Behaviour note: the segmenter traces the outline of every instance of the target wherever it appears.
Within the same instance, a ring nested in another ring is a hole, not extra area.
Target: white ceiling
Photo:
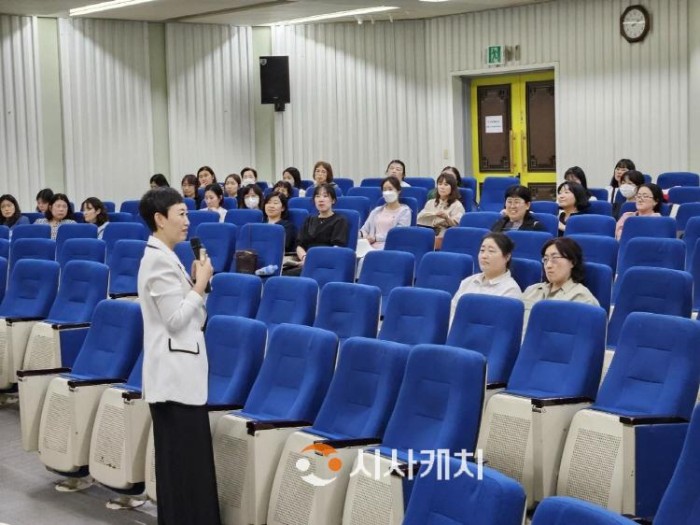
[[[424,2],[417,0],[384,0],[380,3],[361,0],[154,0],[147,3],[91,14],[86,17],[151,21],[157,22],[174,21],[254,26],[274,23],[279,21],[382,5],[399,7],[392,12],[372,15],[374,20],[388,20],[390,16],[395,20],[424,18],[543,2],[548,0],[451,0],[438,3]],[[68,16],[69,9],[100,3],[105,0],[0,0],[0,13],[6,14],[60,17]],[[370,15],[363,15],[364,21],[371,21]]]

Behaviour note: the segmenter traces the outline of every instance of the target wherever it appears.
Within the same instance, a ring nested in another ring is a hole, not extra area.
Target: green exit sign
[[[486,64],[489,66],[499,66],[505,64],[505,46],[489,46],[486,51]]]

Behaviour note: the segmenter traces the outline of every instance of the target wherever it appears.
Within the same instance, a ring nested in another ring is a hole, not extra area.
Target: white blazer
[[[144,323],[143,398],[150,403],[172,401],[189,405],[202,405],[206,403],[208,392],[208,364],[203,329],[206,318],[206,312],[203,298],[192,289],[193,285],[189,275],[174,252],[155,236],[150,236],[138,272],[138,292]]]

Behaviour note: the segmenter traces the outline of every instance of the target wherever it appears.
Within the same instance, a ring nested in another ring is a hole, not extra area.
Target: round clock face
[[[642,6],[629,6],[622,15],[620,22],[622,35],[630,42],[637,42],[642,40],[646,35],[649,29],[649,15],[646,9]]]

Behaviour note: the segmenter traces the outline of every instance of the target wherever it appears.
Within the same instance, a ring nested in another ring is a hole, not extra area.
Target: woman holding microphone
[[[177,243],[186,239],[189,224],[186,207],[180,194],[172,188],[159,188],[147,192],[140,201],[139,211],[151,231],[138,273],[138,291],[144,323],[143,397],[149,403],[154,435],[159,525],[211,524],[220,523],[215,473],[208,414],[205,406],[208,394],[208,364],[203,329],[206,319],[204,300],[206,286],[214,272],[211,263],[205,254],[193,264],[191,277],[182,265],[173,250]]]

